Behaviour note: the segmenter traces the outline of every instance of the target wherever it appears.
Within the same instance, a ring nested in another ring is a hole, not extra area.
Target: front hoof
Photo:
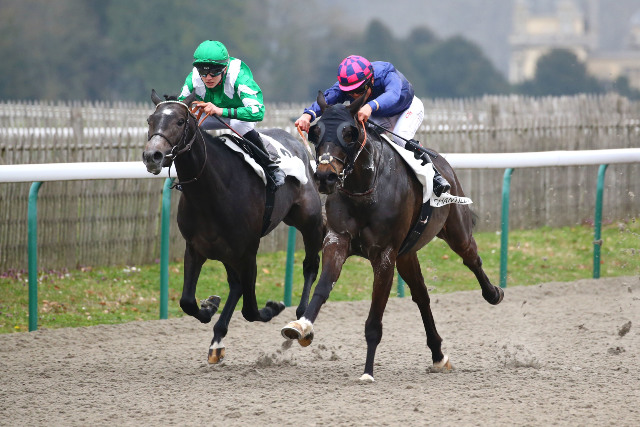
[[[296,322],[291,322],[280,330],[283,337],[287,339],[294,340],[294,339],[298,340],[302,339],[302,327]]]
[[[225,350],[224,346],[219,348],[215,348],[209,349],[208,358],[208,363],[211,364],[217,364],[221,362],[224,358],[225,356]]]
[[[448,356],[444,355],[443,359],[439,362],[434,362],[434,363],[431,369],[431,372],[448,372],[452,370],[453,368]]]
[[[303,338],[299,338],[298,341],[299,345],[303,347],[305,347],[309,346],[312,342],[314,337],[314,333],[312,332]]]

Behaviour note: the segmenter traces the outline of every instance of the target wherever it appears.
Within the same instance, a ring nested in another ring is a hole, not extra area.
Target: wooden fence
[[[533,98],[517,96],[450,100],[425,100],[425,119],[416,137],[428,146],[444,153],[474,153],[579,150],[638,147],[640,132],[640,104],[615,95],[549,98]],[[158,258],[162,180],[118,180],[114,181],[50,182],[42,185],[39,201],[39,267],[43,269],[97,265],[150,263]],[[56,103],[0,102],[0,164],[113,161],[139,161],[146,136],[146,118],[153,110],[152,104],[118,103]],[[510,219],[511,228],[574,225],[592,220],[595,201],[597,166],[517,169],[513,174]],[[27,267],[27,202],[30,183],[0,184],[0,273]],[[605,220],[628,220],[640,214],[640,164],[610,166],[607,172],[604,206]],[[480,217],[478,230],[499,230],[503,170],[457,170],[465,191],[474,201],[473,207]],[[292,124],[304,108],[302,104],[268,105],[263,127],[283,127],[297,136]],[[263,240],[260,251],[286,250],[286,227],[280,227]],[[183,257],[184,243],[174,222],[171,231],[171,258]],[[171,213],[175,217],[178,195],[174,193]]]

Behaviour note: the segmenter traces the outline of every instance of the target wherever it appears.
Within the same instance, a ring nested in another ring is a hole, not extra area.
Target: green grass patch
[[[38,329],[123,323],[135,320],[159,319],[159,265],[144,266],[86,267],[80,270],[40,272],[38,290]],[[557,229],[512,230],[509,235],[508,286],[532,285],[552,281],[570,281],[593,277],[593,226],[582,225]],[[432,294],[466,290],[479,289],[474,275],[463,265],[461,260],[443,241],[436,239],[418,253],[426,283]],[[601,277],[640,275],[640,224],[635,220],[627,222],[616,222],[604,226],[602,231],[603,245],[601,249]],[[11,271],[0,275],[0,333],[28,331],[28,280],[26,272]],[[330,301],[363,300],[370,299],[373,274],[369,261],[358,257],[350,257],[346,262],[339,280],[331,293]],[[284,295],[285,251],[259,255],[256,294],[260,307],[269,299],[282,300]],[[202,299],[214,294],[220,295],[225,301],[228,293],[225,271],[220,262],[208,261],[204,266],[198,283],[197,298]],[[499,285],[500,235],[496,233],[477,233],[475,236],[486,273],[495,285]],[[174,262],[169,265],[169,317],[180,317],[184,315],[178,305],[182,289],[183,262]],[[295,254],[293,304],[297,305],[301,293],[303,252],[298,250]],[[397,293],[395,285],[390,296],[395,297]]]

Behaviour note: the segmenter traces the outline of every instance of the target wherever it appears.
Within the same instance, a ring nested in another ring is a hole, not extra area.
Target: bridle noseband
[[[171,147],[171,151],[164,156],[169,160],[169,178],[170,176],[171,165],[178,156],[186,152],[190,151],[193,144],[196,140],[197,134],[199,134],[203,144],[205,155],[202,167],[197,175],[190,180],[177,182],[173,184],[171,188],[175,188],[185,184],[197,181],[203,173],[207,163],[207,156],[206,143],[201,133],[200,128],[197,123],[197,120],[187,105],[183,102],[175,100],[168,100],[157,103],[156,105],[156,112],[160,105],[170,103],[179,104],[186,108],[187,112],[187,116],[182,137],[175,146],[163,133],[159,132],[148,135],[148,142],[155,136],[159,136],[166,140]],[[187,137],[187,133],[189,128],[190,118],[192,118],[196,124],[196,130],[189,142],[185,143]]]

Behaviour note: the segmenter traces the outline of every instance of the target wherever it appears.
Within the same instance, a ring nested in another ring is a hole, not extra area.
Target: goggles
[[[212,77],[216,77],[223,73],[225,71],[226,67],[227,66],[222,66],[216,65],[218,66],[212,66],[209,65],[205,66],[196,66],[196,68],[200,76],[204,78],[208,75]]]

